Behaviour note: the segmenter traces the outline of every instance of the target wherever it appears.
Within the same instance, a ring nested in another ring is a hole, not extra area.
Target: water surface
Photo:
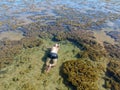
[[[1,0],[0,7],[0,32],[6,31],[17,30],[17,28],[22,26],[25,25],[30,24],[30,23],[39,21],[43,24],[50,21],[50,23],[58,18],[65,17],[66,19],[66,17],[70,20],[78,21],[76,22],[87,24],[85,23],[91,20],[93,23],[93,24],[90,29],[99,30],[101,30],[107,28],[107,30],[115,30],[120,31],[120,1],[118,0],[58,0],[60,1],[56,0]],[[103,20],[103,25],[102,23],[99,27],[95,25],[97,21]],[[83,17],[84,16],[88,19],[84,19]],[[88,29],[87,27],[86,29]]]

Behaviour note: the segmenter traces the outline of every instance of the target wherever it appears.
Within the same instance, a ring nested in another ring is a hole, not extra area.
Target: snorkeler
[[[58,58],[58,54],[57,54],[60,46],[58,45],[60,44],[55,44],[51,49],[50,54],[49,52],[48,58],[46,62],[46,67],[47,65],[48,69],[52,67],[56,65]],[[51,62],[52,62],[52,63],[51,64]],[[49,71],[50,70],[48,70],[48,71]]]

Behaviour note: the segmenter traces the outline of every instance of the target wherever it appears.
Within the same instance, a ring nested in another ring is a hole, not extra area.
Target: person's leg
[[[47,57],[46,66],[49,66],[50,64],[50,60],[52,59],[48,58]]]
[[[52,62],[51,67],[56,65],[57,63],[57,59],[53,59],[53,64]]]

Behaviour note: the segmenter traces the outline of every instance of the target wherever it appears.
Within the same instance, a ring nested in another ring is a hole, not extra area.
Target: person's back
[[[59,48],[59,46],[60,45],[56,44],[52,47],[51,52],[52,53],[56,53],[57,55]]]

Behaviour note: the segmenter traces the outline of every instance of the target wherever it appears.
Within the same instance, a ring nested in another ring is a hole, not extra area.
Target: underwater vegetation
[[[100,59],[101,58],[106,57],[107,54],[106,53],[105,49],[98,43],[93,39],[96,37],[94,37],[92,32],[83,30],[73,30],[70,32],[58,32],[56,35],[55,39],[59,41],[62,40],[66,40],[66,39],[72,42],[78,46],[82,52],[81,52],[76,55],[80,58],[89,58],[94,61],[99,61]]]
[[[105,83],[106,81],[105,86],[106,88],[110,88],[112,90],[119,90],[120,88],[120,69],[119,71],[120,65],[120,61],[118,60],[113,59],[115,60],[110,59],[112,60],[108,63],[108,65],[106,75],[109,77],[105,78]]]
[[[37,47],[41,45],[42,43],[43,42],[39,39],[35,37],[25,37],[27,38],[23,38],[21,41],[23,48],[28,48]]]
[[[113,62],[117,59],[115,59],[108,63],[107,69],[101,64],[105,63],[99,64],[99,63],[106,60],[105,58],[108,58],[108,55],[112,57],[112,58],[116,58],[120,59],[120,51],[119,53],[120,46],[116,44],[117,45],[112,45],[106,42],[104,43],[104,47],[102,46],[95,40],[94,33],[87,29],[93,26],[97,27],[100,29],[102,24],[104,24],[105,20],[104,18],[99,20],[95,22],[90,20],[89,16],[82,16],[83,19],[84,17],[85,22],[81,23],[80,24],[77,20],[78,18],[75,19],[73,14],[67,13],[72,16],[67,17],[67,15],[64,15],[64,18],[56,19],[56,22],[53,21],[52,25],[50,22],[43,24],[41,24],[40,18],[44,19],[48,19],[48,17],[28,17],[34,20],[40,19],[38,20],[38,21],[33,23],[26,25],[21,26],[21,31],[23,32],[24,38],[18,41],[12,41],[8,40],[0,42],[1,45],[0,50],[0,68],[6,67],[6,66],[11,64],[13,61],[15,56],[19,54],[20,53],[22,49],[30,49],[34,47],[40,47],[42,43],[43,45],[44,43],[40,40],[42,39],[46,39],[48,38],[52,40],[50,41],[60,42],[66,40],[72,42],[72,44],[80,49],[81,50],[76,53],[73,49],[73,51],[76,55],[78,60],[75,60],[69,59],[69,61],[63,63],[62,69],[63,73],[63,74],[68,78],[64,80],[68,80],[72,85],[76,86],[76,90],[98,90],[98,86],[97,82],[99,77],[98,76],[100,72],[99,70],[104,71],[102,72],[108,71],[106,73],[105,84],[105,88],[109,88],[113,90],[119,90],[119,84],[120,86],[119,77],[119,72],[116,70],[120,70],[116,67],[118,63]],[[32,83],[27,83],[22,85],[23,89],[29,89],[34,90],[35,87],[30,84]],[[30,58],[24,56],[25,60],[27,60]],[[17,80],[18,79],[14,78],[13,81]],[[24,62],[26,62],[21,60],[20,63]],[[98,66],[93,65],[97,63]],[[80,15],[79,13],[76,15]],[[19,74],[22,74],[22,70],[21,73]],[[53,17],[50,18],[53,19]],[[28,72],[30,71],[25,71]]]
[[[87,61],[81,60],[72,60],[68,61],[65,61],[67,62],[63,63],[62,71],[66,76],[64,77],[66,77],[68,81],[72,83],[72,85],[76,86],[77,89],[75,90],[98,90],[98,86],[97,86],[96,82],[98,79],[98,70],[97,68],[93,66],[91,62],[86,60]]]
[[[78,29],[91,30],[100,30],[105,27],[107,26],[106,23],[107,20],[113,21],[119,19],[119,15],[118,15],[114,13],[109,12],[105,13],[101,11],[98,11],[86,10],[86,12],[82,12],[79,10],[77,10],[77,12],[73,9],[72,8],[62,7],[57,10],[55,10],[55,12],[56,14],[61,16],[63,17],[65,17],[57,22],[65,23],[63,24],[74,26],[80,28]]]
[[[113,58],[117,58],[120,59],[120,45],[118,44],[113,45],[109,43],[105,42],[104,41],[105,50],[106,48],[108,55],[109,53],[109,56]]]
[[[20,53],[20,49],[22,49],[22,48],[19,44],[15,45],[14,46],[12,42],[8,40],[9,41],[4,41],[3,44],[4,45],[0,47],[0,68],[5,67],[7,65],[11,64],[11,62],[12,62],[15,55]],[[15,42],[14,41],[14,43],[15,43]],[[18,43],[18,42],[17,41],[17,43]]]
[[[120,64],[120,45],[119,44],[115,44],[113,45],[107,42],[104,42],[104,46],[107,52],[105,53],[108,53],[109,59],[108,57],[109,62],[106,69],[107,71],[106,70],[105,84],[105,88],[107,88],[113,90],[119,90],[120,88],[120,70],[119,72]]]
[[[63,31],[59,32],[56,33],[54,39],[58,41],[67,40],[71,42],[73,42],[73,44],[77,46],[80,50],[76,55],[78,59],[79,60],[70,60],[66,62],[65,61],[62,68],[63,76],[66,75],[68,75],[67,76],[63,78],[72,84],[72,85],[76,86],[77,90],[98,90],[97,84],[94,82],[97,82],[98,76],[101,71],[104,72],[105,72],[105,68],[104,65],[100,64],[100,63],[96,66],[92,65],[94,61],[94,63],[98,62],[102,62],[106,60],[107,56],[106,50],[98,43],[95,41],[95,37],[94,37],[92,32],[84,30],[73,30],[68,32]],[[91,61],[86,61],[89,60]],[[92,76],[93,74],[93,78]],[[93,80],[90,80],[91,79]]]
[[[33,4],[34,0],[33,1],[28,3],[27,7],[23,5],[20,5],[19,10],[15,7],[10,7],[6,3],[2,5],[5,9],[2,12],[7,10],[9,12],[5,12],[5,22],[0,22],[1,30],[5,31],[16,30],[20,30],[23,34],[24,38],[18,41],[14,41],[6,40],[0,41],[0,69],[3,68],[3,71],[0,71],[0,88],[3,87],[2,90],[10,90],[8,89],[17,90],[50,90],[48,89],[55,90],[92,90],[120,90],[120,45],[117,44],[113,45],[104,41],[104,47],[99,44],[95,39],[96,39],[93,32],[97,30],[101,30],[108,27],[116,29],[117,25],[114,22],[115,20],[120,19],[120,15],[116,13],[116,7],[119,3],[113,7],[109,6],[112,4],[108,3],[113,0],[104,0],[108,2],[101,8],[98,4],[98,10],[95,4],[95,7],[92,2],[89,4],[91,8],[90,9],[86,0],[82,0],[78,3],[86,6],[81,9],[74,9],[74,7],[70,7],[65,4],[59,4],[59,0],[54,7],[50,0],[47,0],[48,7],[43,3],[38,3],[36,1],[44,1],[46,0],[35,0],[36,4]],[[47,44],[51,44],[57,42],[61,42],[62,49],[66,49],[60,51],[60,59],[61,59],[58,63],[57,67],[52,69],[54,71],[46,76],[40,72],[44,63],[42,56],[43,57],[47,57],[42,55],[47,52],[46,48]],[[117,31],[111,31],[106,33],[116,40],[114,41],[120,42],[120,33]],[[71,89],[63,85],[63,79],[68,81],[71,86],[71,84],[77,88],[75,89]],[[64,77],[62,78],[59,73],[59,68],[60,68]],[[5,72],[3,67],[8,67],[6,66],[11,65]],[[109,22],[113,22],[112,24],[115,24],[115,26],[111,26]],[[15,13],[14,10],[11,13],[11,9],[16,9]],[[54,8],[49,8],[52,4]],[[48,37],[52,41],[48,42]],[[47,43],[43,43],[44,39]],[[3,16],[1,14],[1,21]],[[72,43],[70,45],[66,42]],[[13,60],[16,62],[12,64]],[[35,6],[41,6],[38,8]],[[18,1],[18,7],[19,5],[19,0]],[[93,0],[87,0],[90,1],[95,1]],[[10,16],[8,15],[10,11]],[[13,1],[15,0],[8,0]],[[119,21],[118,24],[119,27]],[[118,12],[119,14],[119,9]],[[53,1],[54,4],[54,0]]]
[[[41,45],[42,43],[43,42],[39,39],[35,37],[26,37],[24,38],[19,41],[14,41],[6,40],[1,42],[0,53],[0,68],[6,67],[6,66],[11,64],[13,61],[15,56],[20,53],[22,49],[30,48],[35,47],[37,47]]]
[[[120,32],[118,31],[109,31],[111,32],[107,32],[107,36],[108,35],[115,39],[115,41],[120,42]]]
[[[87,50],[86,50],[82,53],[77,54],[82,58],[90,58],[90,60],[95,61],[100,61],[100,59],[106,57],[106,52],[104,50],[98,49],[96,50],[95,48],[87,47]]]

